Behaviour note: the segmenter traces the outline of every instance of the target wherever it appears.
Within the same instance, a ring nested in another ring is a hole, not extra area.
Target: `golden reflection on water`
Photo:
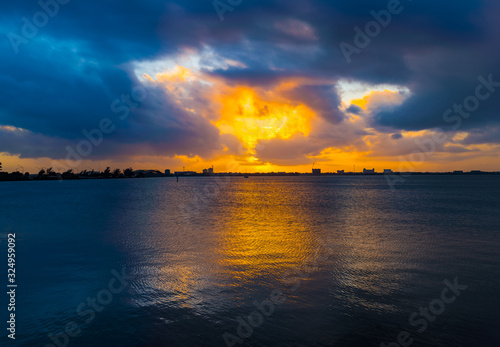
[[[134,235],[136,255],[143,257],[146,249],[149,258],[140,260],[149,264],[143,269],[145,280],[136,291],[148,293],[147,300],[140,298],[139,305],[164,304],[176,302],[178,306],[196,308],[203,302],[205,308],[227,305],[227,299],[216,294],[230,290],[245,290],[256,286],[278,288],[283,286],[283,276],[291,273],[316,253],[322,242],[306,208],[307,199],[297,186],[266,181],[257,181],[237,179],[221,187],[220,192],[210,198],[211,202],[202,208],[196,209],[190,218],[181,217],[175,208],[175,204],[191,198],[193,180],[176,186],[178,196],[172,197],[172,187],[165,188],[163,194],[170,196],[166,199],[155,199],[154,210],[147,221],[149,233]],[[128,217],[133,219],[134,211]]]
[[[312,272],[303,282],[319,280],[325,291],[331,290],[347,305],[360,305],[372,309],[391,309],[378,302],[377,297],[389,295],[398,288],[394,281],[386,281],[387,277],[398,280],[404,277],[402,260],[409,261],[405,255],[412,245],[402,235],[394,233],[395,221],[382,216],[387,205],[380,190],[347,187],[336,184],[319,184],[315,182],[283,182],[273,179],[249,179],[235,178],[220,186],[216,193],[207,198],[208,203],[197,209],[187,218],[178,212],[177,204],[189,202],[195,185],[199,191],[206,191],[203,185],[212,184],[208,179],[192,180],[186,179],[177,184],[169,182],[151,198],[151,212],[147,221],[134,220],[134,214],[144,216],[144,212],[129,211],[128,217],[141,226],[142,233],[132,235],[134,249],[131,253],[143,258],[135,262],[145,263],[142,269],[144,281],[138,283],[137,292],[148,295],[138,295],[138,305],[165,304],[212,312],[226,306],[237,305],[244,295],[252,296],[254,290],[290,289],[290,282],[286,277],[296,276],[297,270],[316,258],[321,259],[321,272]],[[359,293],[369,293],[372,299],[360,298]],[[392,223],[389,229],[386,223]]]
[[[227,213],[220,219],[217,227],[220,231],[220,247],[217,251],[219,264],[226,270],[226,274],[241,282],[249,282],[261,276],[277,276],[283,273],[289,268],[299,265],[307,256],[311,254],[316,243],[315,236],[308,217],[300,207],[304,202],[298,194],[290,186],[273,184],[268,182],[242,181],[239,185],[227,206]]]

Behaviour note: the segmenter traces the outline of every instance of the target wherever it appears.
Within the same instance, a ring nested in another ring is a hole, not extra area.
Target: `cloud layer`
[[[115,129],[87,157],[91,160],[125,160],[130,157],[155,156],[166,158],[198,157],[208,161],[228,155],[243,165],[281,165],[293,167],[315,161],[349,161],[348,155],[389,162],[416,149],[415,139],[423,140],[439,128],[448,133],[448,141],[438,146],[427,161],[448,162],[470,158],[496,158],[500,141],[500,89],[494,83],[484,90],[490,93],[465,117],[457,108],[477,92],[478,76],[500,82],[500,26],[497,19],[500,14],[500,4],[492,0],[459,2],[453,1],[401,0],[398,10],[362,48],[356,46],[357,27],[364,33],[371,23],[387,14],[388,1],[289,1],[277,0],[245,1],[226,13],[222,22],[210,1],[150,1],[73,1],[59,5],[56,13],[30,37],[26,38],[26,19],[32,24],[41,8],[36,2],[10,2],[4,5],[0,21],[4,39],[0,42],[1,82],[0,107],[0,152],[25,158],[49,158],[59,160],[67,157],[67,146],[74,148],[87,137],[81,132],[98,128],[103,118],[110,118]],[[257,112],[252,121],[242,120],[244,103],[234,96],[241,90],[251,91]],[[362,85],[367,93],[354,99],[342,92],[342,85]],[[348,62],[341,49],[342,42],[358,48]],[[146,91],[146,97],[139,102],[130,96],[139,87]],[[380,85],[392,85],[392,90],[374,91]],[[120,118],[126,108],[130,112],[124,120]],[[453,116],[460,117],[460,125],[455,121],[448,121]],[[449,108],[454,113],[443,116]]]

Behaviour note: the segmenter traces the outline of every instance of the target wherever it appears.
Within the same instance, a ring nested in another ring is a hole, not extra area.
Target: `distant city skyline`
[[[62,165],[56,166],[62,162],[50,160],[38,160],[33,162],[19,161],[5,161],[6,156],[0,156],[2,160],[3,171],[8,172],[21,171],[26,172],[35,173],[42,169],[46,169],[50,167],[60,171],[65,171],[70,168],[76,171],[91,170],[99,170],[99,166],[103,169],[107,167],[118,168],[132,167],[135,169],[151,169],[158,170],[163,172],[167,168],[173,172],[178,171],[190,171],[203,172],[204,169],[209,169],[212,165],[209,163],[205,163],[189,165],[185,163],[177,164],[185,166],[160,165],[154,162],[134,161],[130,162],[126,161],[117,163],[104,161],[98,162],[89,161],[79,166],[69,167]],[[455,165],[453,162],[446,165],[430,165],[427,163],[417,163],[412,166],[404,165],[396,163],[392,166],[390,162],[385,166],[378,163],[369,162],[370,165],[357,164],[355,171],[352,165],[328,165],[320,166],[316,163],[315,167],[319,169],[323,172],[335,172],[339,171],[350,172],[361,172],[365,169],[373,169],[377,172],[382,172],[386,170],[406,172],[445,172],[462,171],[466,172],[478,170],[492,172],[500,171],[500,165],[494,162],[487,165],[479,163],[475,166]],[[214,165],[214,171],[219,172],[245,172],[250,173],[289,172],[310,173],[312,169],[312,163],[308,165],[292,166],[280,166],[272,165],[255,168],[257,167],[239,165],[235,162],[228,164],[224,164]],[[19,165],[20,162],[25,165]]]
[[[198,176],[237,175],[310,175],[314,176],[325,175],[392,175],[412,173],[423,174],[500,174],[500,171],[492,171],[474,170],[466,171],[462,170],[442,171],[394,171],[391,169],[385,169],[378,171],[374,168],[363,168],[359,171],[355,171],[355,166],[353,166],[353,171],[344,170],[330,171],[324,171],[320,168],[312,168],[310,172],[286,171],[249,172],[233,171],[216,171],[213,166],[204,169],[200,171],[192,170],[188,170],[184,167],[178,171],[173,171],[170,169],[134,169],[131,167],[125,169],[106,167],[104,170],[92,168],[81,170],[75,168],[66,170],[57,170],[52,167],[46,168],[42,168],[38,171],[30,172],[19,166],[14,171],[10,172],[2,170],[2,164],[0,161],[0,180],[9,180],[8,177],[17,179],[21,173],[25,179],[29,178],[34,179],[43,177],[48,178],[70,179],[90,177],[113,178],[148,177]]]

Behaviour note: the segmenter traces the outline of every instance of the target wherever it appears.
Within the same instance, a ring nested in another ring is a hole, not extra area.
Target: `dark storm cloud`
[[[26,129],[24,144],[13,148],[16,139],[1,133],[0,150],[32,157],[42,154],[34,147],[44,147],[43,156],[60,157],[63,146],[80,139],[82,130],[96,127],[100,119],[112,116],[110,104],[138,84],[129,62],[159,59],[187,48],[198,50],[208,46],[222,56],[242,63],[246,66],[206,72],[232,83],[264,87],[274,85],[287,78],[330,79],[332,84],[297,87],[289,96],[317,110],[331,123],[340,122],[344,116],[338,109],[340,102],[333,84],[340,79],[372,83],[392,83],[410,88],[411,96],[400,106],[373,114],[371,127],[390,133],[447,126],[442,116],[445,111],[474,93],[479,74],[500,81],[500,47],[499,4],[493,0],[461,1],[401,0],[402,12],[393,16],[390,24],[359,53],[352,55],[352,62],[348,64],[339,46],[342,41],[353,45],[356,25],[361,28],[374,19],[369,12],[387,9],[387,1],[360,0],[356,1],[290,1],[278,0],[244,1],[221,22],[210,1],[73,1],[60,6],[59,11],[28,43],[19,44],[19,54],[15,53],[6,35],[11,31],[21,35],[22,17],[30,19],[40,8],[35,1],[9,2],[2,4],[1,26],[3,39],[0,44],[0,86],[0,124]],[[132,150],[142,153],[167,154],[207,154],[220,148],[220,135],[215,127],[203,119],[187,114],[161,93],[152,91],[126,122],[116,122],[117,131],[109,135],[107,145],[95,151],[111,157]],[[475,129],[466,141],[473,143],[484,141],[499,142],[499,89],[467,118],[462,119],[460,130]]]
[[[481,128],[472,129],[469,133],[467,137],[460,143],[467,145],[488,144],[500,144],[500,125],[495,127]]]
[[[341,102],[336,92],[332,86],[317,86],[303,85],[283,94],[291,100],[298,101],[317,111],[322,118],[332,123],[339,123],[344,118],[342,113],[339,109]]]
[[[349,113],[352,113],[358,115],[362,113],[363,111],[363,109],[357,105],[351,104],[347,109],[346,111]]]

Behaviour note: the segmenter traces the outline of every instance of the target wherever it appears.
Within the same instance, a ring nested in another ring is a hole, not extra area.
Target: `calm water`
[[[413,176],[391,192],[383,177],[323,177],[231,178],[216,180],[208,178],[161,179],[95,180],[56,182],[4,182],[0,184],[1,259],[6,262],[6,232],[15,232],[17,239],[17,346],[53,346],[48,334],[57,335],[61,346],[226,346],[225,337],[239,346],[380,346],[381,342],[396,342],[398,334],[405,330],[414,340],[411,346],[500,346],[500,237],[500,176]],[[453,282],[457,277],[460,286],[467,286],[451,304],[440,301],[445,279]],[[432,323],[419,314],[416,327],[409,324],[409,317],[421,307],[428,307],[433,302]],[[75,322],[80,332],[78,336],[61,335],[69,322]],[[123,272],[129,277],[122,287],[111,271]],[[2,299],[2,321],[7,320],[6,295]],[[267,304],[262,315],[253,302]],[[98,297],[93,309],[86,300]],[[1,345],[7,340],[4,322]],[[115,295],[109,291],[110,280],[114,284]]]

